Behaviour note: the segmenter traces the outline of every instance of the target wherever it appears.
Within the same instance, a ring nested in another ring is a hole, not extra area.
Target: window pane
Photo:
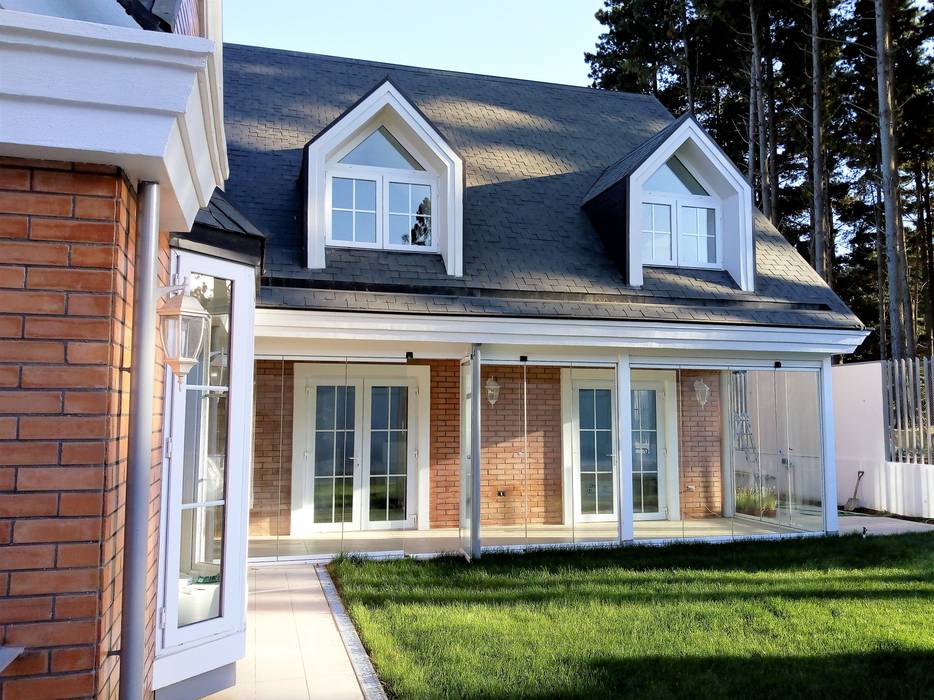
[[[653,230],[657,232],[671,233],[671,205],[653,204]]]
[[[216,505],[182,509],[180,524],[180,555],[178,601],[178,627],[216,618],[220,615],[221,604],[224,510],[223,505]]]
[[[353,209],[353,180],[346,178],[338,178],[336,177],[332,179],[332,208]]]
[[[654,234],[650,231],[643,232],[643,242],[642,251],[643,261],[650,262],[654,261],[654,253],[653,244]]]
[[[594,471],[596,467],[596,450],[594,438],[594,431],[586,430],[580,431],[580,444],[581,462],[580,467],[581,471],[588,472]]]
[[[407,215],[390,214],[389,219],[389,239],[391,244],[400,245],[409,243],[410,227],[410,219],[412,218]]]
[[[355,402],[355,390],[353,386],[347,387],[336,387],[336,407],[335,426],[339,429],[353,428],[355,420],[355,410],[354,406]]]
[[[355,215],[355,240],[359,242],[375,242],[376,238],[376,215],[371,213],[363,213],[357,212]]]
[[[395,168],[410,170],[423,170],[416,159],[399,143],[385,127],[379,127],[346,155],[340,162],[348,164]]]
[[[695,236],[682,236],[680,243],[681,248],[680,253],[681,263],[686,264],[695,264],[699,262],[698,253],[698,244],[699,238]]]
[[[610,429],[612,425],[611,390],[605,389],[599,389],[595,391],[595,427],[603,429]]]
[[[208,275],[193,273],[190,279],[191,293],[211,315],[210,326],[202,346],[201,360],[196,374],[189,374],[188,384],[200,383],[215,386],[226,386],[230,339],[229,334],[230,324],[232,281]],[[206,366],[208,371],[203,371]]]
[[[387,479],[384,477],[370,479],[370,490],[369,519],[372,521],[385,521],[387,518],[386,509],[387,487]]]
[[[597,471],[608,472],[612,471],[613,456],[612,433],[610,430],[600,430],[595,431],[596,443],[596,458],[595,462]]]
[[[336,387],[330,386],[318,386],[316,389],[316,417],[315,426],[317,430],[330,429],[335,426],[335,397]]]
[[[359,211],[366,211],[375,212],[376,206],[376,185],[375,181],[369,180],[355,180],[355,203],[354,208]]]
[[[395,386],[390,389],[391,392],[390,419],[389,427],[396,429],[403,429],[407,428],[408,409],[408,387]]]
[[[225,473],[228,426],[226,392],[187,389],[186,394],[186,426],[183,459],[183,468],[181,502],[186,504],[206,501],[223,500],[225,492]]]
[[[385,475],[387,471],[389,431],[371,431],[370,442],[370,475]]]
[[[392,213],[409,214],[409,186],[405,184],[392,182],[389,185],[389,211]]]
[[[334,467],[336,475],[352,475],[353,471],[353,433],[348,431],[340,431],[335,434],[335,448]]]
[[[431,191],[429,186],[425,185],[411,185],[411,212],[416,214],[427,215],[431,215]]]
[[[329,523],[333,522],[333,507],[334,481],[330,478],[314,478],[314,521],[317,523]]]
[[[652,205],[648,203],[642,203],[643,231],[653,231],[653,226]]]
[[[580,493],[582,514],[596,514],[597,499],[596,477],[593,473],[587,474],[581,473],[581,486]]]
[[[405,519],[406,501],[406,477],[402,476],[393,476],[388,478],[388,488],[387,499],[388,503],[387,514],[387,519],[391,521],[397,521]]]
[[[604,472],[596,475],[597,507],[597,513],[602,514],[612,514],[613,510],[613,474]]]
[[[334,480],[335,497],[335,522],[350,522],[352,519],[352,506],[353,490],[352,486],[353,480],[348,476],[343,478],[338,478]]]
[[[681,212],[681,233],[684,234],[695,235],[699,233],[697,225],[697,208],[693,207],[682,207]]]
[[[411,232],[410,239],[412,245],[423,246],[431,246],[431,230],[430,217],[424,216],[416,216],[414,222]]]
[[[661,262],[668,262],[673,258],[671,242],[672,238],[670,234],[664,233],[666,234],[656,234],[654,237],[654,260]]]
[[[389,425],[389,393],[390,387],[382,386],[376,386],[371,388],[371,427],[377,429],[386,429]]]
[[[314,466],[314,471],[317,476],[332,476],[334,472],[335,434],[330,431],[317,431],[315,435]]]
[[[684,165],[676,156],[672,156],[647,180],[645,188],[652,191],[665,192],[680,194],[709,195],[708,193]]]
[[[407,464],[407,431],[392,431],[390,434],[389,466],[388,471],[390,474],[405,475]]]
[[[644,475],[642,479],[642,511],[647,513],[658,512],[659,507],[658,494],[658,480],[657,475]]]
[[[579,419],[581,429],[592,429],[594,426],[594,390],[590,389],[581,389],[579,392]]]
[[[346,211],[332,211],[332,239],[339,241],[353,241],[353,216],[352,212]]]

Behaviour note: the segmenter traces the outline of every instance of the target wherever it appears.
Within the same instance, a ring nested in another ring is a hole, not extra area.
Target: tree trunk
[[[885,245],[882,218],[882,208],[880,186],[877,178],[873,176],[874,212],[876,235],[876,256],[877,260],[878,306],[879,360],[885,360],[887,356],[886,309],[886,302]]]
[[[899,359],[914,356],[916,346],[908,284],[905,243],[899,198],[899,180],[895,139],[893,109],[894,93],[887,0],[874,0],[875,6],[877,83],[878,88],[882,191],[884,205],[886,240],[888,259],[891,334],[890,341],[893,359]]]
[[[767,165],[766,127],[764,113],[764,102],[761,77],[761,56],[759,22],[759,0],[749,0],[752,43],[752,81],[754,85],[756,115],[758,139],[759,183],[761,207],[763,213],[767,218],[771,218],[770,193]]]
[[[755,200],[755,171],[756,135],[757,131],[756,126],[756,112],[755,108],[756,96],[756,87],[753,75],[753,68],[755,61],[754,56],[751,60],[750,69],[749,105],[748,116],[747,141],[747,181],[753,193],[753,200]]]
[[[689,112],[694,113],[694,98],[692,72],[690,60],[691,60],[687,6],[688,0],[681,0],[681,11],[683,54],[685,83],[686,88],[687,108]]]
[[[928,354],[934,355],[934,247],[931,240],[925,205],[924,184],[921,161],[915,165],[915,183],[917,218],[917,229],[925,259],[925,330],[927,337]]]
[[[777,141],[776,119],[775,114],[774,71],[773,43],[770,36],[766,60],[766,67],[767,71],[766,80],[768,120],[769,164],[768,169],[769,175],[771,219],[773,224],[777,224],[779,220],[778,206]]]
[[[825,223],[826,196],[824,186],[823,135],[822,120],[822,70],[820,58],[820,41],[819,0],[811,0],[811,42],[812,64],[812,183],[813,215],[812,219],[814,226],[812,234],[814,255],[812,262],[815,269],[822,278],[827,280],[828,276],[826,251],[827,247]]]

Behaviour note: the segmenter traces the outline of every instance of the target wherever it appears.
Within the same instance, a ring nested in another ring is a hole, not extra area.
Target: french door
[[[306,392],[308,424],[305,432],[308,447],[304,452],[305,486],[303,495],[304,505],[311,515],[307,529],[317,532],[353,529],[372,530],[406,528],[415,526],[415,466],[418,455],[416,402],[412,399],[417,386],[411,378],[378,377],[373,379],[320,377],[307,380]]]
[[[665,382],[633,381],[631,394],[632,414],[632,448],[633,516],[637,520],[665,519],[668,514],[666,492],[666,483],[668,454],[666,437]]]
[[[575,487],[573,491],[576,522],[593,522],[616,521],[618,512],[617,481],[615,393],[612,381],[588,380],[573,381],[573,409],[572,420],[573,462]]]

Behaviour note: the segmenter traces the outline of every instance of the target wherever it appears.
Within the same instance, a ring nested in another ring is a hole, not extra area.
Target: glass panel
[[[389,185],[389,212],[394,213],[409,214],[409,185],[400,183],[391,182]]]
[[[460,363],[460,423],[459,427],[460,459],[460,469],[458,511],[458,530],[460,551],[469,558],[473,554],[473,523],[472,436],[474,390],[473,383],[473,360],[471,355]]]
[[[431,191],[429,186],[394,182],[389,183],[390,194],[389,239],[391,244],[398,245],[431,246]]]
[[[219,617],[221,613],[221,602],[223,567],[224,505],[213,505],[182,508],[180,524],[180,559],[178,601],[178,627],[185,626]]]
[[[372,243],[376,241],[376,215],[371,213],[362,212],[357,212],[354,219],[355,233],[355,240],[362,242]]]
[[[332,180],[332,208],[349,209],[353,209],[354,186],[352,179],[335,177]]]
[[[417,161],[392,135],[385,127],[379,127],[339,161],[346,164],[414,170],[424,170]]]
[[[643,217],[644,221],[643,238],[643,255],[646,262],[669,263],[672,259],[672,248],[671,225],[672,221],[671,206],[665,204],[649,203],[643,203]]]
[[[403,522],[407,521],[406,503],[409,463],[408,438],[408,386],[373,386],[371,390],[371,417],[369,481],[370,497],[369,518],[371,522]]]
[[[411,185],[410,193],[411,197],[411,212],[418,215],[431,215],[431,188],[427,185]]]
[[[387,480],[387,498],[386,519],[390,521],[401,521],[406,519],[406,490],[407,482],[405,476],[390,476]]]
[[[338,523],[350,521],[352,514],[352,479],[354,460],[354,422],[355,390],[353,386],[330,385],[314,385],[315,424],[316,428],[312,437],[314,442],[313,463],[310,470],[313,475],[314,523]]]
[[[661,192],[668,192],[676,194],[708,195],[708,193],[677,157],[672,155],[646,182],[645,186],[646,190]]]
[[[332,239],[340,241],[353,241],[353,227],[354,223],[353,218],[353,212],[348,211],[332,210]]]
[[[633,389],[631,393],[632,401],[632,466],[634,483],[633,510],[637,513],[649,513],[658,512],[657,486],[658,462],[658,430],[657,389]],[[648,478],[653,479],[655,484],[654,499],[652,492],[644,493]]]
[[[355,209],[358,211],[366,211],[375,212],[376,208],[376,182],[371,180],[359,180],[354,180],[355,186]]]
[[[390,243],[396,245],[408,244],[410,232],[410,217],[406,215],[389,214],[389,231]]]

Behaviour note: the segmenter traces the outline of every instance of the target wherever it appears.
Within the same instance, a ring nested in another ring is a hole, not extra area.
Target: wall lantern
[[[494,406],[498,400],[500,392],[500,384],[493,377],[489,377],[485,384],[486,396],[488,401],[491,406]]]
[[[199,363],[202,346],[209,327],[211,315],[190,292],[186,283],[159,289],[164,298],[157,312],[162,346],[165,356],[165,361],[179,380],[183,381],[193,367]]]
[[[703,379],[699,379],[694,382],[694,389],[697,400],[701,407],[705,406],[709,399],[710,391],[710,387],[704,383]]]

